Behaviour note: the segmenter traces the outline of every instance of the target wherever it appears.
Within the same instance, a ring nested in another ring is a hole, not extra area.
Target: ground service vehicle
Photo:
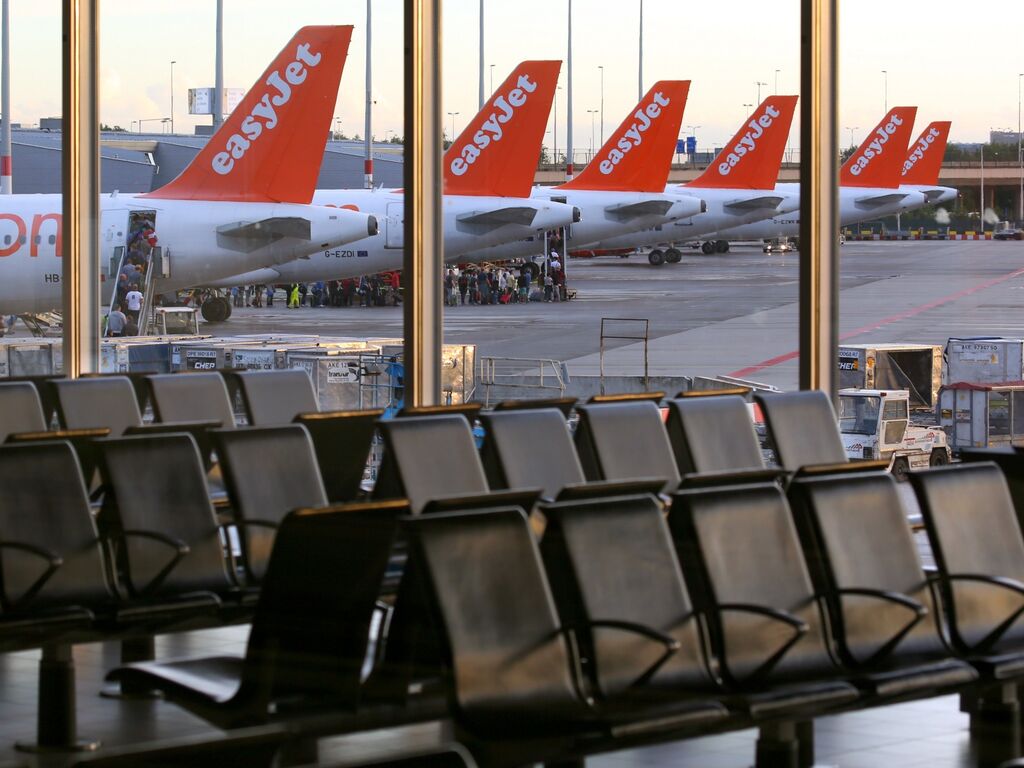
[[[839,418],[840,430],[848,458],[852,460],[867,460],[888,459],[890,472],[898,479],[904,479],[909,469],[949,464],[950,455],[946,433],[935,424],[924,426],[910,423],[910,398],[907,390],[843,389],[839,392]]]

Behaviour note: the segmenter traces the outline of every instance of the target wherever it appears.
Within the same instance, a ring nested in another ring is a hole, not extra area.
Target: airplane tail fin
[[[766,98],[702,174],[685,186],[696,188],[772,189],[776,183],[793,118],[798,96],[774,96]]]
[[[840,185],[850,187],[865,187],[896,188],[900,182],[900,174],[917,111],[917,107],[893,107],[842,166],[840,173]]]
[[[542,140],[555,93],[561,61],[523,61],[497,89],[481,110],[446,151],[444,157],[444,193],[452,195],[520,197],[529,197],[541,151]]]
[[[663,192],[666,184],[691,81],[660,81],[655,83],[635,108],[625,119],[579,175],[559,187],[564,189]]]
[[[283,202],[308,204],[312,199],[337,98],[339,85],[353,30],[353,26],[307,26],[298,31],[194,159],[177,178],[161,188],[143,196],[151,198],[254,202]]]
[[[923,185],[937,185],[951,125],[951,121],[937,121],[929,124],[911,147],[903,164],[900,182],[904,184]]]

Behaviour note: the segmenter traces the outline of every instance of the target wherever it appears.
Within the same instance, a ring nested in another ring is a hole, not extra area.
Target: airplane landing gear
[[[653,249],[648,255],[649,263],[654,266],[661,266],[665,261],[665,255],[660,249]]]
[[[214,296],[204,301],[201,307],[201,313],[205,321],[213,323],[226,321],[230,316],[232,312],[232,306],[230,301],[222,297]]]

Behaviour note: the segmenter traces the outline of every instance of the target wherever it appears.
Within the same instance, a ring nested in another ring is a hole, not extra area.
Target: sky
[[[840,0],[840,140],[844,144],[862,139],[883,115],[885,105],[918,105],[918,131],[930,120],[952,119],[951,141],[984,141],[991,128],[1016,130],[1019,119],[1020,72],[1024,72],[1024,53],[1018,34],[1024,26],[1024,4],[1017,0],[979,0],[970,6],[950,0]],[[713,4],[682,3],[677,0],[644,0],[644,88],[659,79],[692,79],[682,133],[695,133],[700,149],[719,147],[733,135],[760,95],[799,92],[799,0],[722,0]],[[209,0],[101,0],[101,120],[108,124],[157,131],[170,111],[172,69],[175,131],[192,133],[194,125],[211,119],[187,115],[187,88],[213,86],[215,1]],[[366,0],[225,0],[225,86],[248,89],[299,27],[306,24],[354,24],[355,30],[335,112],[343,132],[364,134]],[[577,151],[601,142],[602,66],[604,135],[608,135],[638,100],[638,0],[573,0],[573,131]],[[61,0],[11,0],[12,119],[27,126],[60,113]],[[491,66],[497,85],[521,59],[566,59],[568,0],[485,0],[485,90],[489,95]],[[454,112],[455,130],[461,130],[478,109],[479,0],[445,0],[442,36],[444,112]],[[402,131],[402,0],[373,0],[373,134],[378,140]],[[557,134],[552,117],[544,144],[565,150],[568,73],[563,63],[557,102]],[[794,123],[792,142],[798,145],[798,124]],[[446,116],[445,130],[451,134],[452,117]]]

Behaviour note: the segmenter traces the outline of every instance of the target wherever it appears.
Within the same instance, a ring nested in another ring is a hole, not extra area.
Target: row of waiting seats
[[[1013,680],[1015,655],[1000,663],[994,649],[1014,639],[1013,620],[993,635],[966,664],[953,660],[938,631],[949,631],[952,648],[977,647],[974,634],[958,647],[957,631],[938,620],[941,607],[918,570],[898,571],[888,586],[873,522],[856,513],[838,515],[861,525],[866,570],[842,572],[849,581],[841,603],[812,622],[825,593],[810,551],[801,567],[798,545],[779,537],[789,513],[779,479],[788,483],[791,498],[815,482],[838,482],[841,496],[859,487],[846,511],[883,500],[905,566],[917,559],[888,475],[835,476],[842,466],[822,467],[805,479],[765,472],[744,403],[732,396],[669,401],[668,432],[654,403],[642,400],[581,405],[575,447],[559,409],[508,409],[479,415],[486,429],[482,453],[477,453],[466,417],[449,411],[379,423],[386,450],[373,496],[394,501],[367,501],[328,512],[307,511],[284,518],[287,509],[324,505],[330,497],[318,473],[327,454],[360,480],[376,418],[363,416],[365,443],[346,439],[342,414],[308,414],[304,426],[211,431],[241,538],[243,567],[232,561],[210,498],[196,439],[185,432],[98,440],[98,464],[104,488],[96,521],[106,531],[97,561],[108,585],[127,587],[120,597],[143,615],[162,603],[203,598],[206,606],[191,606],[222,621],[257,601],[248,658],[162,665],[158,661],[120,671],[114,677],[138,688],[156,687],[223,727],[289,717],[308,708],[343,713],[317,726],[331,732],[453,715],[484,747],[501,743],[503,727],[520,744],[525,760],[560,758],[628,744],[765,723],[760,747],[762,765],[809,739],[788,738],[790,727],[824,711]],[[45,477],[75,477],[74,452],[66,442],[0,448],[0,471],[9,471],[8,485],[25,489],[14,504],[0,504],[0,565],[6,594],[11,551],[37,558],[40,574],[10,583],[25,590],[2,595],[5,619],[19,622],[45,611],[87,610],[74,630],[51,635],[44,625],[30,644],[71,643],[109,629],[109,603],[56,589],[66,552],[78,553],[82,541],[53,544],[68,509],[90,512],[84,477],[69,489],[46,484]],[[583,579],[563,556],[558,568],[552,552],[569,552],[564,509],[580,511],[581,556],[611,584],[635,589],[621,607],[596,605],[588,614]],[[1013,588],[984,577],[985,558],[957,588],[975,591],[962,600],[1007,606],[991,593],[1013,594]],[[411,541],[384,637],[371,632],[398,551]],[[633,549],[629,521],[659,519],[669,498],[667,533],[673,548],[656,543],[665,531],[637,528]],[[6,518],[48,503],[47,524],[12,528]],[[703,499],[717,513],[700,546],[698,515],[682,499]],[[522,736],[558,731],[557,748],[542,746]],[[741,563],[747,583],[715,587]],[[455,701],[406,694],[448,688]],[[749,497],[773,512],[736,513]],[[995,496],[1006,489],[990,471],[985,482]],[[148,623],[148,631],[170,631],[181,622]],[[782,397],[763,402],[770,424]],[[422,674],[427,656],[428,684],[410,680],[410,669]],[[368,655],[377,661],[370,682],[364,680]],[[638,615],[664,598],[662,614]],[[485,691],[459,689],[459,684],[487,682]],[[49,574],[34,549],[49,554]],[[784,404],[823,398],[800,394]],[[595,663],[606,644],[611,662]],[[595,670],[611,670],[607,680],[594,679]],[[813,540],[798,524],[801,545]],[[130,500],[131,487],[151,489]],[[489,761],[502,762],[506,744]]]

